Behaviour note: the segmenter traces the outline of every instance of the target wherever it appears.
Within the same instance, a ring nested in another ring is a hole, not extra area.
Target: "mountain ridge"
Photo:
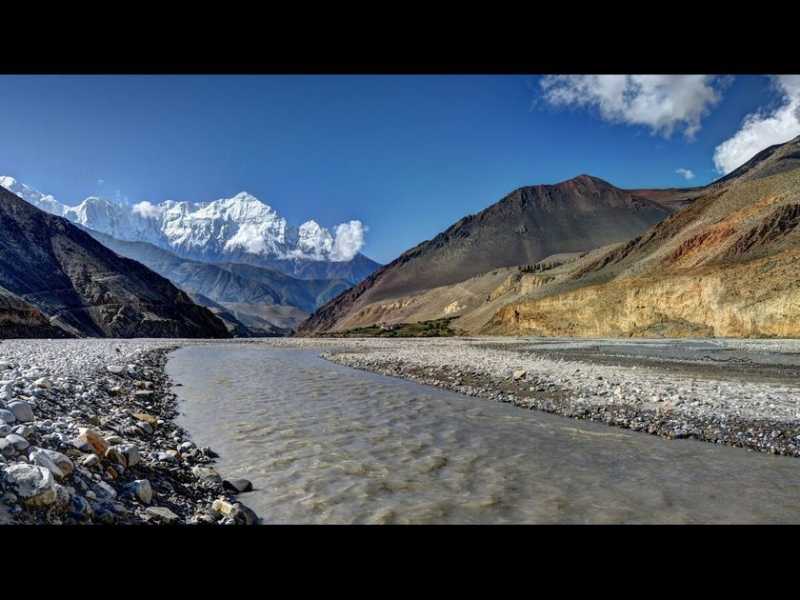
[[[0,286],[20,300],[34,307],[48,318],[50,322],[72,335],[128,337],[228,337],[224,325],[206,309],[194,304],[189,297],[164,278],[136,262],[119,256],[98,242],[66,219],[44,212],[6,189],[0,187]]]
[[[680,206],[691,202],[694,193],[685,189],[671,191],[621,189],[599,178],[584,174],[558,183],[519,187],[481,211],[463,217],[433,238],[416,245],[316,312],[297,330],[300,335],[310,335],[334,328],[345,315],[374,304],[408,297],[442,286],[452,285],[495,269],[535,263],[548,256],[561,253],[582,252],[632,237],[676,211]],[[658,200],[647,197],[647,193],[662,195]],[[371,324],[367,320],[359,325]]]
[[[339,224],[331,231],[310,220],[294,228],[271,207],[247,192],[241,192],[232,197],[206,202],[166,201],[156,204],[145,201],[130,205],[91,195],[76,206],[67,206],[10,176],[0,176],[0,184],[41,210],[66,218],[72,222],[124,241],[145,241],[175,253],[184,258],[209,262],[249,262],[284,270],[294,276],[309,270],[314,278],[327,271],[347,273],[350,280],[355,283],[380,265],[360,254],[365,229],[358,219]]]

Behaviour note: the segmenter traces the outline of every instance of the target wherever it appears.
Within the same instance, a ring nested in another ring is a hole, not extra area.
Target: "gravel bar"
[[[619,359],[624,365],[608,364],[613,361],[569,360],[570,348],[577,353],[595,346],[598,340],[576,340],[501,338],[366,339],[326,340],[304,338],[274,341],[285,346],[321,348],[324,357],[339,364],[395,377],[399,377],[465,394],[579,419],[588,419],[672,439],[689,438],[782,455],[800,456],[800,387],[793,376],[775,377],[770,364],[764,364],[760,374],[774,381],[744,381],[735,362],[729,365],[730,379],[721,375],[719,363],[714,361],[705,345],[711,345],[717,354],[725,352],[756,356],[760,361],[799,366],[800,341],[792,340],[715,340],[711,342],[693,340],[653,341],[602,340],[622,353],[640,343],[654,346],[638,366],[630,354]],[[658,367],[658,354],[668,355]],[[657,343],[673,352],[659,350]]]
[[[195,447],[184,430],[175,424],[177,399],[164,372],[168,353],[185,342],[178,340],[6,340],[0,343],[0,523],[27,524],[256,524],[259,518],[235,497],[237,492],[212,467],[216,455],[212,449]]]

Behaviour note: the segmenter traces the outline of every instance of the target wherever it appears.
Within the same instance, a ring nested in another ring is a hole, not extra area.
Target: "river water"
[[[182,401],[180,421],[200,446],[212,446],[221,456],[216,466],[225,478],[249,478],[257,490],[240,497],[268,523],[800,523],[800,459],[774,456],[688,440],[671,441],[590,422],[579,421],[451,393],[415,383],[354,370],[324,361],[311,351],[230,344],[186,347],[173,353],[167,367]]]

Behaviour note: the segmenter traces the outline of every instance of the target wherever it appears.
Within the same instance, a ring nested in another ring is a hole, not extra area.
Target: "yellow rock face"
[[[800,256],[788,253],[729,268],[655,278],[631,277],[539,299],[510,304],[499,311],[485,329],[486,333],[580,336],[655,336],[676,337],[699,336],[740,337],[800,337]]]

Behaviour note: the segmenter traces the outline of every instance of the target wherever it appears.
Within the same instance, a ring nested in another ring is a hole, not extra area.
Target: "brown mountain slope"
[[[717,182],[689,206],[630,241],[591,257],[586,257],[561,270],[548,284],[525,296],[511,297],[480,330],[486,333],[591,336],[689,336],[694,335],[788,337],[800,337],[800,159],[800,137],[764,151],[730,175]]]
[[[0,287],[0,338],[59,338],[70,337],[65,331],[51,324],[48,318],[36,308]]]
[[[49,318],[50,323],[76,335],[120,337],[229,337],[224,324],[205,308],[195,305],[189,297],[164,278],[135,261],[119,256],[64,219],[41,211],[5,189],[0,187],[0,286],[28,305],[32,306]],[[13,333],[11,328],[0,328],[0,337],[10,337]]]
[[[481,212],[464,218],[431,240],[422,243],[322,307],[300,327],[298,334],[307,335],[373,324],[381,320],[396,320],[394,304],[401,305],[425,292],[466,281],[497,269],[535,263],[546,257],[561,253],[579,253],[634,237],[689,202],[700,191],[688,190],[622,190],[598,178],[583,175],[561,183],[520,188]]]

